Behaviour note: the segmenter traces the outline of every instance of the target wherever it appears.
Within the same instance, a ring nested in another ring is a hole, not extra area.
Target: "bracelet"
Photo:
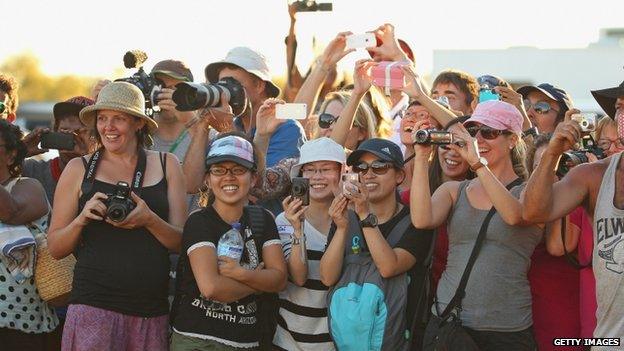
[[[292,244],[293,246],[296,245],[305,244],[305,235],[303,235],[300,237],[296,237],[295,235],[291,235]]]

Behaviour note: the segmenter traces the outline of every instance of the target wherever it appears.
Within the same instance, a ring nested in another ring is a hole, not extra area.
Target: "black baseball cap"
[[[347,165],[352,166],[357,163],[364,153],[371,153],[378,157],[383,161],[389,162],[393,163],[395,167],[402,168],[404,164],[404,159],[401,150],[397,144],[389,140],[378,138],[372,138],[361,143],[356,150],[351,153],[347,159]]]
[[[573,108],[572,100],[568,93],[564,90],[558,87],[556,87],[548,83],[543,83],[536,86],[523,86],[516,91],[521,94],[523,98],[527,98],[528,94],[534,91],[538,91],[543,93],[551,99],[556,101],[564,107],[566,111]]]

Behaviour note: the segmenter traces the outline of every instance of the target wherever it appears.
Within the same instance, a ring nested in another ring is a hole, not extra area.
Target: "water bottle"
[[[222,235],[219,240],[217,248],[217,255],[230,257],[240,263],[243,251],[244,243],[241,233],[241,224],[237,222],[232,224],[232,228]]]

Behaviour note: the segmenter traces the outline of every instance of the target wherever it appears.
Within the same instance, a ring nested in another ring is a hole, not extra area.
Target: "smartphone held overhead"
[[[363,34],[356,34],[350,35],[346,37],[346,49],[351,49],[366,48],[377,47],[377,41],[374,33],[365,33]]]
[[[307,115],[307,105],[304,103],[286,103],[284,104],[278,104],[274,107],[276,107],[276,119],[292,119],[301,120],[306,119]]]

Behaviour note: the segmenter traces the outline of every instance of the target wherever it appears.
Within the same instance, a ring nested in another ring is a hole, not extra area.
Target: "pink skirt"
[[[62,345],[62,351],[92,351],[114,350],[138,351],[147,350],[168,350],[168,315],[158,317],[146,318],[126,315],[119,313],[85,305],[76,304],[69,306],[63,332]]]

